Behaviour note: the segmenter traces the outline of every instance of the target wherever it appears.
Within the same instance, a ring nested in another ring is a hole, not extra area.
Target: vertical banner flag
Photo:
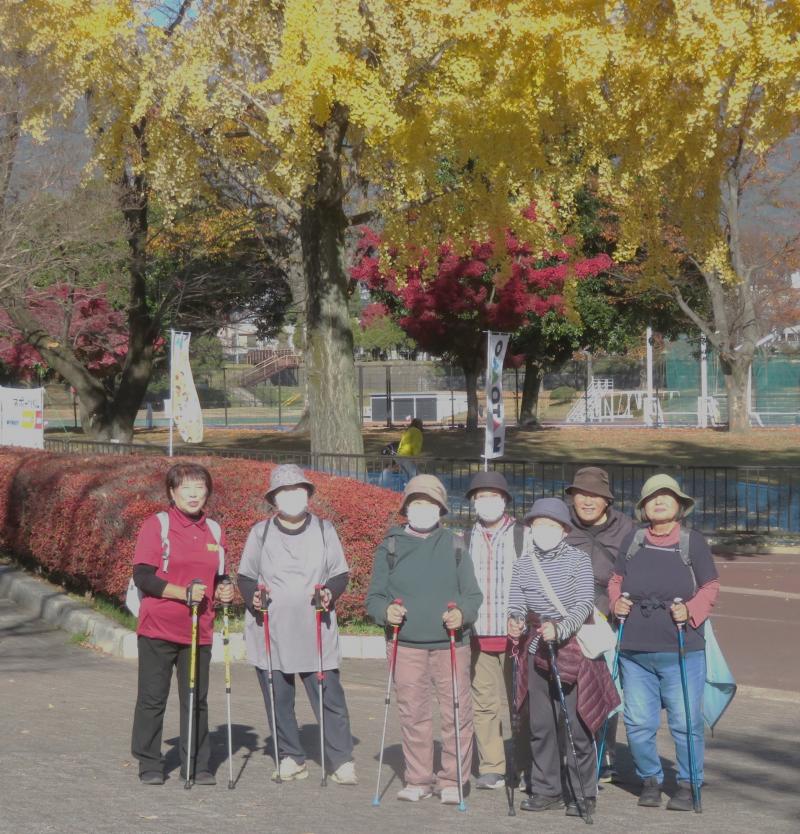
[[[171,397],[172,417],[184,442],[191,443],[200,443],[203,438],[203,426],[202,413],[189,362],[189,351],[190,333],[173,332],[171,351]]]
[[[502,457],[504,453],[505,429],[505,420],[502,381],[502,375],[505,355],[508,343],[508,334],[488,332],[486,387],[486,426],[484,458],[487,460]]]
[[[5,445],[44,449],[43,421],[43,388],[25,389],[4,388],[0,389],[0,444]]]

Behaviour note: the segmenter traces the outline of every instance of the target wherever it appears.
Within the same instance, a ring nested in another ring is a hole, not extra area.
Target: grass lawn
[[[652,429],[628,427],[550,427],[531,431],[508,429],[505,459],[511,460],[533,460],[634,463],[667,465],[672,464],[760,466],[800,465],[800,428],[753,429],[748,435],[737,435],[718,430],[682,429]],[[268,451],[308,451],[309,445],[308,434],[259,430],[210,428],[206,431],[203,445],[212,448],[224,447]],[[471,433],[456,429],[436,429],[425,432],[424,456],[478,459],[483,447],[483,432]],[[400,438],[402,427],[393,430],[368,428],[364,431],[366,453],[377,455],[384,444]],[[135,441],[167,445],[167,430],[137,431]],[[54,438],[65,435],[63,431],[47,433]],[[180,440],[176,433],[176,453],[180,453]]]

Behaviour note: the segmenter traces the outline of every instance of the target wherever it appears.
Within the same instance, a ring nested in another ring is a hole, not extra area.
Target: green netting
[[[752,378],[752,406],[756,420],[760,419],[765,425],[794,424],[800,414],[800,357],[759,352],[753,361]],[[662,405],[667,417],[672,413],[696,410],[696,399],[700,394],[700,362],[698,341],[683,338],[667,343],[655,367],[663,369],[659,383],[665,391],[676,391],[671,399],[663,398]],[[720,363],[714,351],[708,350],[708,395],[717,398],[722,419],[726,418],[726,390]]]

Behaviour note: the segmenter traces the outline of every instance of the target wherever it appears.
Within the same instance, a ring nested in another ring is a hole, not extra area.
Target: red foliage
[[[111,306],[105,295],[107,287],[100,285],[92,289],[74,288],[63,283],[41,290],[29,290],[24,301],[28,310],[54,340],[65,339],[80,361],[96,377],[106,377],[119,372],[128,350],[128,336],[125,315]],[[26,342],[4,311],[0,310],[0,360],[23,377],[31,374],[36,366],[45,364],[38,352]]]
[[[150,456],[81,456],[2,448],[0,452],[0,547],[40,564],[47,572],[66,578],[75,586],[122,599],[132,570],[132,559],[138,530],[145,517],[166,507],[164,477],[173,460]],[[317,488],[311,503],[312,510],[335,524],[350,567],[350,587],[336,605],[341,620],[366,617],[363,603],[371,572],[373,554],[389,526],[394,523],[399,497],[393,492],[345,478],[309,471],[308,476]],[[246,538],[252,525],[266,516],[263,494],[273,463],[215,458],[191,458],[209,468],[215,485],[208,509],[209,515],[220,522],[228,539],[228,570],[235,575]]]
[[[364,283],[390,310],[401,327],[425,350],[438,355],[451,354],[468,361],[480,361],[483,330],[512,332],[523,326],[531,316],[539,317],[552,310],[561,311],[564,303],[563,290],[568,277],[582,279],[596,275],[613,265],[606,254],[581,259],[572,251],[577,244],[574,238],[564,237],[554,251],[534,252],[528,244],[507,233],[505,243],[507,269],[499,270],[495,261],[495,245],[491,242],[472,242],[469,256],[459,255],[449,243],[440,245],[433,277],[424,275],[429,260],[428,253],[422,252],[417,262],[406,268],[404,282],[400,286],[395,268],[382,269],[374,251],[381,241],[372,230],[364,229],[358,247],[356,264],[350,272],[353,279]],[[531,207],[525,216],[535,220],[535,208]]]
[[[376,321],[389,316],[389,310],[385,305],[379,302],[375,302],[367,305],[362,309],[360,319],[360,326],[364,329],[368,327]]]

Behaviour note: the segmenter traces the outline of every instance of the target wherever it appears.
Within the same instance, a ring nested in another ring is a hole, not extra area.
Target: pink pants
[[[405,784],[415,786],[441,788],[457,786],[456,747],[455,741],[450,652],[449,648],[432,650],[413,648],[399,645],[395,674],[396,700],[400,719],[405,767]],[[462,766],[462,778],[465,784],[469,780],[473,751],[473,711],[470,688],[470,645],[456,648],[457,678]],[[439,704],[442,739],[442,769],[434,776],[433,767],[434,740],[433,735],[433,693]]]

